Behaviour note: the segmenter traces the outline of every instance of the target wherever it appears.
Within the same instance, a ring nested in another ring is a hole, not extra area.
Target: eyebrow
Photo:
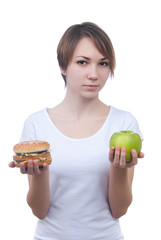
[[[83,58],[87,60],[89,60],[91,59],[85,56],[78,56],[75,58],[79,58],[79,57]],[[107,59],[109,58],[105,57],[100,59],[101,61],[105,60],[109,60]]]

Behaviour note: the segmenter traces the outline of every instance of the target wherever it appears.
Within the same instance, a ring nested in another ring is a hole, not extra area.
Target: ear
[[[66,76],[66,71],[64,69],[63,70],[61,66],[60,68],[61,74],[65,76]]]

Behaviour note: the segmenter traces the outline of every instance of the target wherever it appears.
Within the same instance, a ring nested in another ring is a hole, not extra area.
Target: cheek
[[[79,70],[76,70],[72,72],[67,75],[67,79],[74,84],[79,85],[77,84],[81,83],[84,77],[84,72]]]
[[[102,82],[106,82],[109,77],[110,73],[110,71],[104,71],[106,72],[102,72],[101,75]]]
[[[79,87],[80,86],[82,81],[81,82],[81,78],[80,74],[76,73],[78,72],[72,72],[74,73],[67,74],[67,76],[66,77],[68,86],[69,86],[74,89]]]

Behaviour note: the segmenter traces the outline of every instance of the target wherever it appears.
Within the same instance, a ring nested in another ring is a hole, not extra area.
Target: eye
[[[78,64],[83,65],[87,64],[87,62],[83,60],[81,60],[77,62]]]
[[[109,63],[107,62],[101,62],[100,65],[103,66],[109,66]]]

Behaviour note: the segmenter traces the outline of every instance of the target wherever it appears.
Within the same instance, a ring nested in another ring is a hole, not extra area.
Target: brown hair
[[[100,27],[93,23],[89,22],[85,22],[81,24],[77,24],[72,26],[67,29],[61,39],[58,45],[57,52],[57,57],[59,65],[64,71],[66,70],[72,59],[76,46],[80,40],[84,37],[88,37],[92,39],[95,45],[98,50],[103,56],[108,58],[110,66],[111,74],[111,76],[113,76],[116,63],[115,60],[115,54],[112,43],[109,37],[108,36]],[[62,74],[64,80],[66,86],[66,77]]]

